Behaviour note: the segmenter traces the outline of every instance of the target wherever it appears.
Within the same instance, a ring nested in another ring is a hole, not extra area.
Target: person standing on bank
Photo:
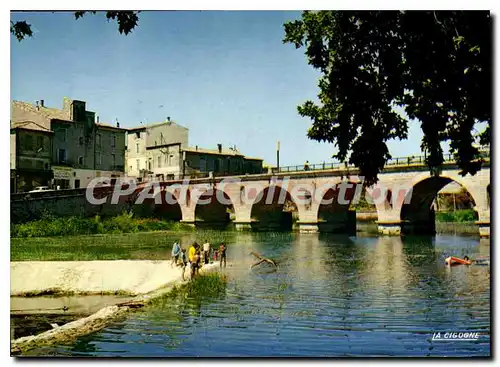
[[[200,259],[200,252],[199,250],[200,248],[199,244],[195,242],[191,247],[189,250],[189,254],[188,255],[190,263],[191,271],[191,280],[195,277],[198,272],[199,265]]]
[[[204,262],[205,264],[209,264],[210,248],[210,244],[207,239],[206,241],[205,239],[205,243],[203,245],[203,256]]]
[[[186,253],[186,249],[184,248],[182,248],[180,256],[180,259],[182,263],[182,279],[184,282],[185,278],[185,270],[188,263],[187,255]]]
[[[222,262],[224,262],[224,267],[226,267],[226,248],[225,243],[221,243],[219,248],[219,252],[218,254],[219,256],[220,266],[222,269]]]
[[[178,260],[181,253],[181,248],[178,242],[176,241],[173,246],[172,249],[171,255],[172,261],[171,266],[173,267],[174,263],[177,267]]]

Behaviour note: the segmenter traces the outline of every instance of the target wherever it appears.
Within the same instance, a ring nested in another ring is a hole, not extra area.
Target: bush
[[[472,209],[467,209],[463,210],[459,210],[452,212],[436,212],[436,220],[440,222],[475,222],[478,218],[477,212]]]

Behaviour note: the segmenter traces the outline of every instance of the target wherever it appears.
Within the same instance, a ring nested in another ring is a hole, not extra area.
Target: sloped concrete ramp
[[[11,262],[11,296],[21,296],[42,294],[51,292],[58,293],[81,294],[120,294],[135,295],[148,293],[173,282],[182,281],[182,271],[180,267],[171,267],[171,261],[160,261],[114,260],[112,261],[39,261]],[[185,275],[189,278],[189,266]]]

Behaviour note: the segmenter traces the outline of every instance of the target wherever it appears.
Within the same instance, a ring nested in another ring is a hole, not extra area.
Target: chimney
[[[118,127],[120,127],[118,119],[116,117],[116,127],[120,128]]]
[[[40,106],[43,107],[44,107],[44,101],[42,98],[40,101]]]
[[[168,122],[170,122],[170,116],[168,116],[167,119]]]
[[[95,122],[99,123],[99,115],[96,116],[97,121]]]
[[[222,153],[222,144],[217,144],[219,154],[220,153]]]
[[[198,146],[196,145],[195,149],[196,147],[196,151],[198,151]]]

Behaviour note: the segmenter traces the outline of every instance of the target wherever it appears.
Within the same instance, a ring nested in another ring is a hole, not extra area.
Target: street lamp
[[[280,141],[277,141],[277,169],[279,173],[279,161],[280,145]]]

